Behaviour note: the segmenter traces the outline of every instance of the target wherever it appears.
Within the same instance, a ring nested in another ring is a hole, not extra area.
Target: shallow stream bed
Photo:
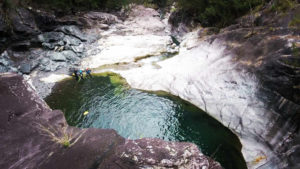
[[[246,164],[241,152],[241,144],[237,136],[224,126],[205,112],[188,102],[165,92],[151,92],[134,89],[129,87],[124,79],[118,75],[111,73],[103,73],[91,78],[82,80],[77,82],[73,79],[67,79],[57,84],[54,88],[52,94],[45,99],[49,106],[53,109],[59,109],[63,111],[69,125],[84,128],[110,128],[114,129],[121,135],[126,138],[133,139],[138,139],[146,137],[154,138],[160,138],[169,141],[191,142],[196,144],[203,153],[213,158],[220,163],[226,169],[240,169],[247,168]],[[84,115],[87,110],[88,114]]]

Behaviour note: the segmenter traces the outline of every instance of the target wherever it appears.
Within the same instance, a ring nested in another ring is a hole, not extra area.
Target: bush
[[[273,4],[272,5],[271,10],[274,11],[284,12],[293,7],[294,7],[295,3],[293,0],[275,0]]]
[[[222,27],[226,26],[230,24],[238,17],[246,13],[253,7],[260,4],[264,3],[264,1],[260,0],[188,0],[190,1],[182,0],[177,0],[177,4],[179,9],[184,11],[185,14],[191,17],[195,20],[199,22],[204,26],[213,26]]]
[[[97,9],[118,10],[122,8],[122,7],[131,3],[142,4],[149,7],[157,7],[162,8],[174,2],[174,0],[26,0],[24,1],[29,1],[38,4],[49,5],[47,6],[53,7],[57,9],[61,9],[66,10],[75,9],[90,10]],[[5,1],[9,1],[11,0],[7,0]]]
[[[1,9],[8,10],[15,7],[16,5],[13,1],[9,0],[3,0],[2,5],[1,7],[3,8]],[[0,4],[1,6],[1,2]]]
[[[192,20],[200,23],[204,26],[213,27],[223,27],[228,25],[232,23],[235,19],[248,12],[250,9],[255,7],[255,6],[263,4],[270,0],[22,0],[25,1],[29,1],[33,2],[37,4],[43,4],[47,5],[56,9],[60,9],[66,12],[74,10],[93,10],[97,9],[118,10],[130,3],[142,4],[149,7],[157,8],[161,8],[170,7],[175,1],[176,5],[176,16],[172,19],[176,20],[173,22],[188,22]],[[291,5],[291,0],[274,0],[274,9],[280,8],[281,9],[285,9]],[[9,1],[11,0],[4,0]]]
[[[48,5],[48,6],[59,9],[67,10],[67,11],[72,9],[83,10],[105,9],[112,10],[117,10],[122,8],[122,6],[126,4],[128,0],[31,0],[31,2],[38,4]]]
[[[290,22],[289,25],[289,27],[295,27],[299,29],[300,27],[300,14],[296,14]]]

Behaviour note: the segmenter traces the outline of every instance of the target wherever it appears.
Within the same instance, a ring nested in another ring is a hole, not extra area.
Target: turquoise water
[[[64,112],[69,125],[85,128],[111,128],[116,130],[121,135],[126,138],[135,139],[147,137],[154,137],[163,139],[169,141],[177,141],[192,142],[198,145],[202,152],[220,162],[223,167],[227,169],[242,169],[247,168],[241,153],[241,145],[236,135],[213,118],[197,107],[177,97],[164,92],[150,92],[129,88],[124,79],[120,78],[118,75],[108,73],[101,76],[95,76],[91,79],[87,79],[77,82],[73,79],[66,80],[57,84],[54,89],[51,95],[46,98],[46,101],[52,109],[60,109]],[[90,112],[85,116],[82,114],[86,111]]]

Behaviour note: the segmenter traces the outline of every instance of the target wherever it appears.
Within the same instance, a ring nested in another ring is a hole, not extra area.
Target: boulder
[[[64,34],[73,36],[81,40],[82,41],[87,41],[86,37],[85,36],[77,26],[73,25],[69,26],[62,26],[56,29],[56,31],[63,32]]]
[[[61,52],[48,52],[48,53],[47,57],[51,59],[53,61],[61,62],[65,62],[66,60],[66,59],[65,55]]]
[[[0,70],[1,74],[3,72],[7,72],[11,70],[11,71],[15,72],[13,67],[12,66],[12,62],[9,57],[8,54],[7,50],[6,52],[5,50],[0,56]]]
[[[1,54],[0,59],[0,64],[4,66],[8,66],[12,63],[11,62],[9,58],[8,53],[9,52],[5,51]]]
[[[44,43],[51,43],[55,42],[62,41],[65,35],[63,34],[65,33],[59,32],[48,32],[38,35],[38,41]]]
[[[39,61],[40,65],[40,70],[43,71],[49,72],[50,71],[55,71],[60,69],[64,67],[67,67],[68,63],[67,62],[74,64],[78,62],[79,60],[77,54],[70,50],[64,50],[66,51],[58,52],[50,51],[47,53],[45,58],[43,58]]]
[[[22,77],[15,74],[0,74],[0,97],[6,99],[0,99],[0,107],[1,111],[0,116],[0,157],[0,168],[23,168],[64,169],[95,169],[99,168],[103,169],[140,168],[178,168],[182,169],[186,168],[217,169],[221,169],[220,164],[205,156],[198,150],[197,146],[191,143],[182,143],[168,142],[157,139],[153,139],[127,140],[119,135],[113,129],[81,129],[68,126],[62,112],[58,110],[51,110],[47,104],[42,100],[38,96],[30,86]]]
[[[75,37],[66,35],[63,40],[66,45],[69,46],[77,46],[81,44],[82,43],[81,40]]]
[[[64,45],[64,42],[62,41],[57,41],[59,42],[49,43],[45,43],[47,42],[42,43],[42,46],[46,49],[55,50],[55,47],[60,47]]]
[[[33,60],[33,61],[30,62],[30,61],[25,62],[21,63],[19,67],[19,71],[24,74],[30,74],[30,72],[39,66],[40,62],[38,61]]]
[[[7,67],[1,64],[0,65],[0,73],[3,73],[8,71]]]
[[[41,63],[37,60],[33,60],[30,65],[31,65],[31,71],[38,67],[40,64]]]
[[[22,72],[24,74],[30,74],[31,70],[31,66],[30,63],[25,63],[21,64],[19,69],[21,73]]]
[[[53,50],[55,47],[55,45],[51,43],[44,43],[46,42],[42,43],[42,46],[46,49],[48,49]]]
[[[67,59],[71,61],[78,60],[78,58],[76,54],[77,53],[72,52],[74,51],[68,50],[64,50],[66,51],[62,51],[61,54]]]
[[[47,58],[42,58],[40,61],[40,62],[42,65],[46,65],[51,61]]]
[[[71,49],[73,51],[76,53],[80,53],[80,54],[84,52],[85,50],[85,48],[83,44],[82,44],[78,46],[72,46]]]
[[[68,65],[64,62],[57,62],[50,60],[49,59],[47,65],[42,64],[40,67],[41,72],[42,71],[49,72],[53,72],[67,66]]]
[[[118,18],[117,16],[107,13],[99,12],[89,12],[84,15],[84,18],[92,20],[99,22],[103,24],[111,25],[112,24],[119,23],[121,22]]]

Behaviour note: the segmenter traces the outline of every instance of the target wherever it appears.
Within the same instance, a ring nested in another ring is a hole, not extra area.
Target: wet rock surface
[[[68,168],[102,168],[195,168],[221,169],[222,168],[218,163],[203,155],[198,149],[196,145],[189,143],[181,143],[167,142],[157,139],[126,140],[117,134],[114,130],[106,129],[80,129],[68,126],[62,112],[57,110],[51,110],[39,97],[26,81],[19,74],[0,74],[0,93],[1,97],[0,102],[1,111],[0,118],[0,135],[2,139],[0,141],[1,155],[0,168],[55,168],[59,169]]]

